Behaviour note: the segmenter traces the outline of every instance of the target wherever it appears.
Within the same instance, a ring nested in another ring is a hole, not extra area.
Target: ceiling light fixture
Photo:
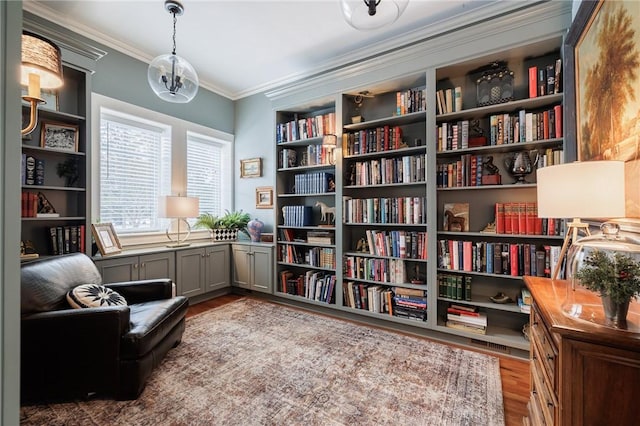
[[[406,8],[409,0],[374,0],[360,0],[356,1],[350,0],[341,0],[341,8],[345,19],[350,25],[359,30],[370,30],[379,28],[392,23],[396,21]]]
[[[37,108],[40,103],[46,103],[41,97],[41,88],[50,89],[57,89],[63,85],[63,77],[61,53],[60,49],[52,42],[45,38],[30,32],[23,31],[21,41],[21,85],[28,86],[28,93],[21,98],[30,103],[30,118],[29,125],[20,131],[22,135],[26,135],[32,132],[37,126]]]
[[[176,16],[184,14],[184,8],[181,3],[175,0],[165,0],[165,8],[173,17],[173,49],[171,54],[164,54],[157,57],[150,63],[148,70],[148,81],[151,87],[158,97],[166,101],[174,103],[189,103],[197,94],[199,83],[198,77],[192,65],[183,58],[176,54]]]

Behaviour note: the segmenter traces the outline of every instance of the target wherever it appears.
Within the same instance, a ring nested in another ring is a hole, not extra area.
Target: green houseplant
[[[607,319],[617,322],[625,322],[630,300],[640,294],[640,263],[635,261],[632,257],[621,253],[615,253],[611,256],[600,250],[596,250],[586,257],[582,268],[576,272],[575,276],[585,288],[600,294]]]
[[[243,232],[248,236],[247,225],[250,220],[250,215],[241,210],[232,212],[225,210],[225,215],[219,216],[209,213],[202,213],[197,219],[194,226],[197,228],[206,228],[210,230],[214,240],[232,240],[237,238],[237,232]]]

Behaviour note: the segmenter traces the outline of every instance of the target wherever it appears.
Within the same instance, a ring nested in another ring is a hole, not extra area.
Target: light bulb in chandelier
[[[169,102],[178,103],[186,103],[191,101],[197,93],[199,84],[198,76],[191,64],[181,57],[176,54],[176,16],[183,14],[184,10],[183,6],[179,2],[172,0],[165,1],[165,7],[173,16],[173,48],[172,53],[160,55],[153,60],[149,66],[148,71],[148,82],[155,93],[162,99]]]
[[[397,20],[404,11],[408,4],[408,0],[341,0],[341,7],[344,18],[350,25],[359,30],[373,30],[392,23]]]

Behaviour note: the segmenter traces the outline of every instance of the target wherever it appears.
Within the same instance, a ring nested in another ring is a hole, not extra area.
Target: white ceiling
[[[186,12],[177,19],[177,54],[191,62],[199,76],[201,86],[232,99],[237,99],[306,77],[417,40],[446,28],[455,21],[458,25],[472,13],[477,16],[494,13],[498,10],[514,8],[514,3],[522,4],[523,0],[410,0],[404,14],[393,24],[374,31],[359,31],[349,26],[342,17],[339,0],[308,0],[286,1],[263,0],[182,0]],[[165,9],[163,0],[95,0],[71,1],[25,0],[23,9],[58,23],[67,28],[148,63],[156,56],[171,51],[172,17]]]

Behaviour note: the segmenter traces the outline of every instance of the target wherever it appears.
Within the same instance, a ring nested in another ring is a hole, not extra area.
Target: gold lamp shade
[[[22,35],[21,85],[29,86],[30,80],[29,74],[37,74],[40,78],[40,87],[47,89],[55,89],[63,86],[63,77],[61,53],[59,48],[53,43],[47,39],[38,35],[25,31]]]

